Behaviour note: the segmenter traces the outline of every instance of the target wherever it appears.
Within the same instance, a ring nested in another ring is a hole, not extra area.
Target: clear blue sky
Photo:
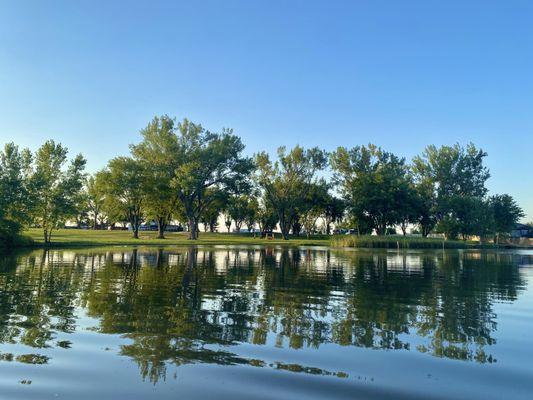
[[[428,144],[474,143],[489,152],[487,163],[493,173],[488,185],[493,193],[512,193],[533,220],[533,22],[533,1],[360,1],[156,1],[134,2],[112,1],[0,1],[0,142],[13,141],[33,149],[49,137],[64,143],[74,152],[82,152],[88,159],[90,171],[101,167],[113,156],[126,153],[128,144],[139,140],[138,131],[156,114],[168,113],[179,118],[187,117],[213,130],[231,126],[243,138],[250,154],[259,150],[273,151],[280,145],[318,145],[330,150],[339,145],[350,146],[372,142],[410,159]]]

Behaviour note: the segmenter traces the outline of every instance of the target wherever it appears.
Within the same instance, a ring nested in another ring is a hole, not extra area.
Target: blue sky
[[[527,1],[260,1],[136,2],[108,1],[0,1],[0,143],[13,141],[33,149],[49,137],[62,142],[73,152],[82,152],[87,158],[90,171],[104,166],[108,159],[128,152],[128,144],[139,140],[138,132],[154,115],[166,113],[180,118],[187,117],[213,130],[230,127],[243,138],[249,154],[262,150],[272,152],[280,145],[317,145],[331,150],[340,145],[351,146],[372,142],[408,158],[421,152],[427,144],[474,143],[489,152],[487,163],[493,174],[488,184],[492,193],[509,193],[515,197],[533,220],[533,189],[531,159],[533,147],[533,2]]]

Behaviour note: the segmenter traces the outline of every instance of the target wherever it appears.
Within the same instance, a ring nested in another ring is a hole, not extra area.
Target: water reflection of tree
[[[98,330],[103,333],[123,334],[130,341],[121,347],[121,354],[132,358],[139,366],[141,374],[154,382],[165,377],[167,364],[197,363],[267,365],[265,361],[243,358],[229,350],[237,343],[269,344],[294,348],[311,347],[316,348],[325,343],[383,349],[417,350],[441,357],[482,362],[494,362],[488,348],[495,343],[496,317],[493,310],[494,301],[513,301],[524,284],[513,255],[475,252],[422,253],[415,255],[388,253],[315,251],[294,249],[199,249],[195,247],[178,251],[131,251],[99,253],[36,252],[24,257],[3,259],[0,277],[0,341],[4,343],[22,343],[36,348],[50,346],[57,332],[73,332],[76,326],[76,307],[85,307],[88,315],[99,319]]]

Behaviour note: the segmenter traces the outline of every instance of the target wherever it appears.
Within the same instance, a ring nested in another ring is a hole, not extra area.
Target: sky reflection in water
[[[467,395],[480,398],[521,397],[533,389],[530,359],[533,354],[530,281],[533,252],[426,251],[403,253],[380,251],[342,251],[270,248],[188,248],[181,249],[43,250],[2,256],[0,267],[0,398],[45,398],[49,396],[64,398],[145,398],[156,393],[162,398],[191,397],[248,398],[305,398],[452,398]]]

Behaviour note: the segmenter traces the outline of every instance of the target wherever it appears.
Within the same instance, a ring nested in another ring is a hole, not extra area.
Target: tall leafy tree
[[[331,164],[335,173],[334,178],[339,185],[349,208],[355,219],[369,219],[378,234],[386,234],[387,227],[392,226],[400,222],[401,218],[399,208],[404,200],[409,189],[408,168],[404,159],[371,144],[367,146],[357,146],[351,149],[340,147],[332,154]]]
[[[435,199],[433,185],[431,182],[425,180],[423,181],[415,181],[414,186],[417,210],[416,214],[417,218],[417,223],[420,228],[421,233],[423,237],[427,237],[431,232],[437,222],[437,219],[435,213]]]
[[[34,222],[43,229],[44,241],[47,245],[51,241],[52,231],[63,226],[67,220],[76,216],[79,211],[77,207],[80,194],[83,188],[85,160],[81,155],[77,155],[66,168],[68,149],[50,140],[42,145],[35,154],[32,174],[30,180],[31,194],[33,201],[31,212]]]
[[[202,215],[201,213],[200,221],[204,226],[205,231],[215,232],[217,230],[219,217],[227,207],[228,196],[223,192],[219,190],[215,189],[210,189],[207,196],[213,199],[204,209]]]
[[[482,199],[488,191],[485,184],[490,175],[488,169],[484,166],[483,161],[488,154],[471,143],[464,147],[458,145],[437,147],[432,145],[427,147],[421,155],[414,158],[412,167],[417,185],[419,185],[424,196],[425,205],[431,204],[432,212],[434,216],[434,222],[440,222],[446,220],[445,224],[440,224],[441,230],[443,226],[453,226],[453,215],[458,213],[452,207],[457,206],[461,207],[462,203],[457,198],[473,198]],[[431,222],[427,218],[426,223]]]
[[[15,238],[23,226],[29,222],[29,214],[32,199],[29,189],[29,176],[31,169],[31,162],[32,158],[31,153],[27,149],[20,151],[18,147],[12,143],[8,143],[0,153],[0,244],[10,244]]]
[[[126,221],[130,223],[134,239],[139,237],[139,228],[145,216],[144,208],[145,204],[146,180],[143,174],[144,170],[143,166],[135,160],[129,157],[118,157],[111,160],[108,164],[103,177],[105,184],[105,208],[111,220],[118,221]]]
[[[255,229],[255,225],[258,221],[259,207],[259,202],[256,196],[252,195],[253,196],[248,196],[245,217],[245,223],[247,228],[250,233]]]
[[[494,223],[492,211],[487,201],[482,198],[471,196],[456,196],[449,199],[449,211],[439,222],[436,227],[437,232],[442,232],[447,239],[455,239],[459,235],[464,241],[470,236],[477,235],[482,239],[487,235],[493,232]]]
[[[272,162],[267,153],[263,152],[256,155],[255,159],[257,166],[256,180],[263,193],[268,206],[275,210],[278,216],[279,225],[284,239],[288,239],[290,230],[298,216],[298,208],[306,197],[313,183],[317,181],[317,172],[323,169],[327,164],[327,153],[318,148],[305,149],[297,145],[291,151],[287,152],[285,147],[279,147],[278,152],[278,160]]]
[[[410,181],[408,185],[402,186],[402,188],[397,199],[396,211],[398,215],[398,223],[403,235],[406,236],[408,225],[419,225],[421,220],[423,210],[422,209],[423,205],[422,202],[423,200],[420,195],[414,184]]]
[[[328,184],[322,179],[314,183],[311,184],[309,189],[298,208],[299,215],[307,237],[309,239],[315,228],[318,219],[325,214],[327,205],[329,200]]]
[[[105,181],[106,171],[98,171],[93,175],[89,176],[86,183],[86,189],[87,206],[92,219],[92,228],[96,230],[103,220],[102,215],[105,202],[106,190]]]
[[[224,224],[226,228],[228,233],[230,233],[231,229],[232,221],[232,217],[230,208],[229,208],[227,204],[224,210],[223,209],[223,214]]]
[[[325,204],[324,215],[326,234],[329,235],[331,234],[331,226],[333,223],[337,223],[341,222],[345,214],[345,210],[346,208],[345,203],[343,200],[333,196],[329,194]]]
[[[239,232],[244,224],[248,221],[249,222],[254,220],[255,204],[254,199],[250,196],[244,194],[238,195],[230,196],[227,203],[227,212],[229,215],[229,220],[235,224],[236,231]],[[253,225],[253,221],[251,224]]]
[[[520,218],[524,217],[525,215],[522,209],[511,196],[507,194],[495,195],[489,198],[489,203],[492,210],[494,222],[495,242],[498,243],[501,235],[508,234],[515,226],[519,222]]]
[[[275,209],[267,202],[263,200],[264,201],[259,202],[257,213],[257,221],[259,228],[261,232],[261,236],[265,236],[266,232],[273,231],[278,223],[278,215]]]
[[[172,186],[179,200],[183,204],[189,227],[189,238],[193,240],[198,239],[198,224],[203,211],[217,198],[208,189],[215,188],[230,193],[241,192],[246,183],[253,168],[253,161],[241,155],[244,147],[240,138],[233,134],[232,129],[225,129],[220,133],[213,133],[205,130],[201,125],[195,124],[186,119],[177,125],[176,147],[174,153]]]
[[[145,181],[144,187],[146,188],[144,206],[147,219],[154,219],[158,225],[158,238],[164,238],[165,229],[172,219],[178,207],[178,197],[176,191],[172,186],[172,181],[174,177],[174,167],[176,167],[176,152],[179,146],[175,131],[175,120],[166,115],[154,118],[140,133],[143,139],[139,144],[131,146],[131,151],[134,158],[144,170],[143,174]]]

